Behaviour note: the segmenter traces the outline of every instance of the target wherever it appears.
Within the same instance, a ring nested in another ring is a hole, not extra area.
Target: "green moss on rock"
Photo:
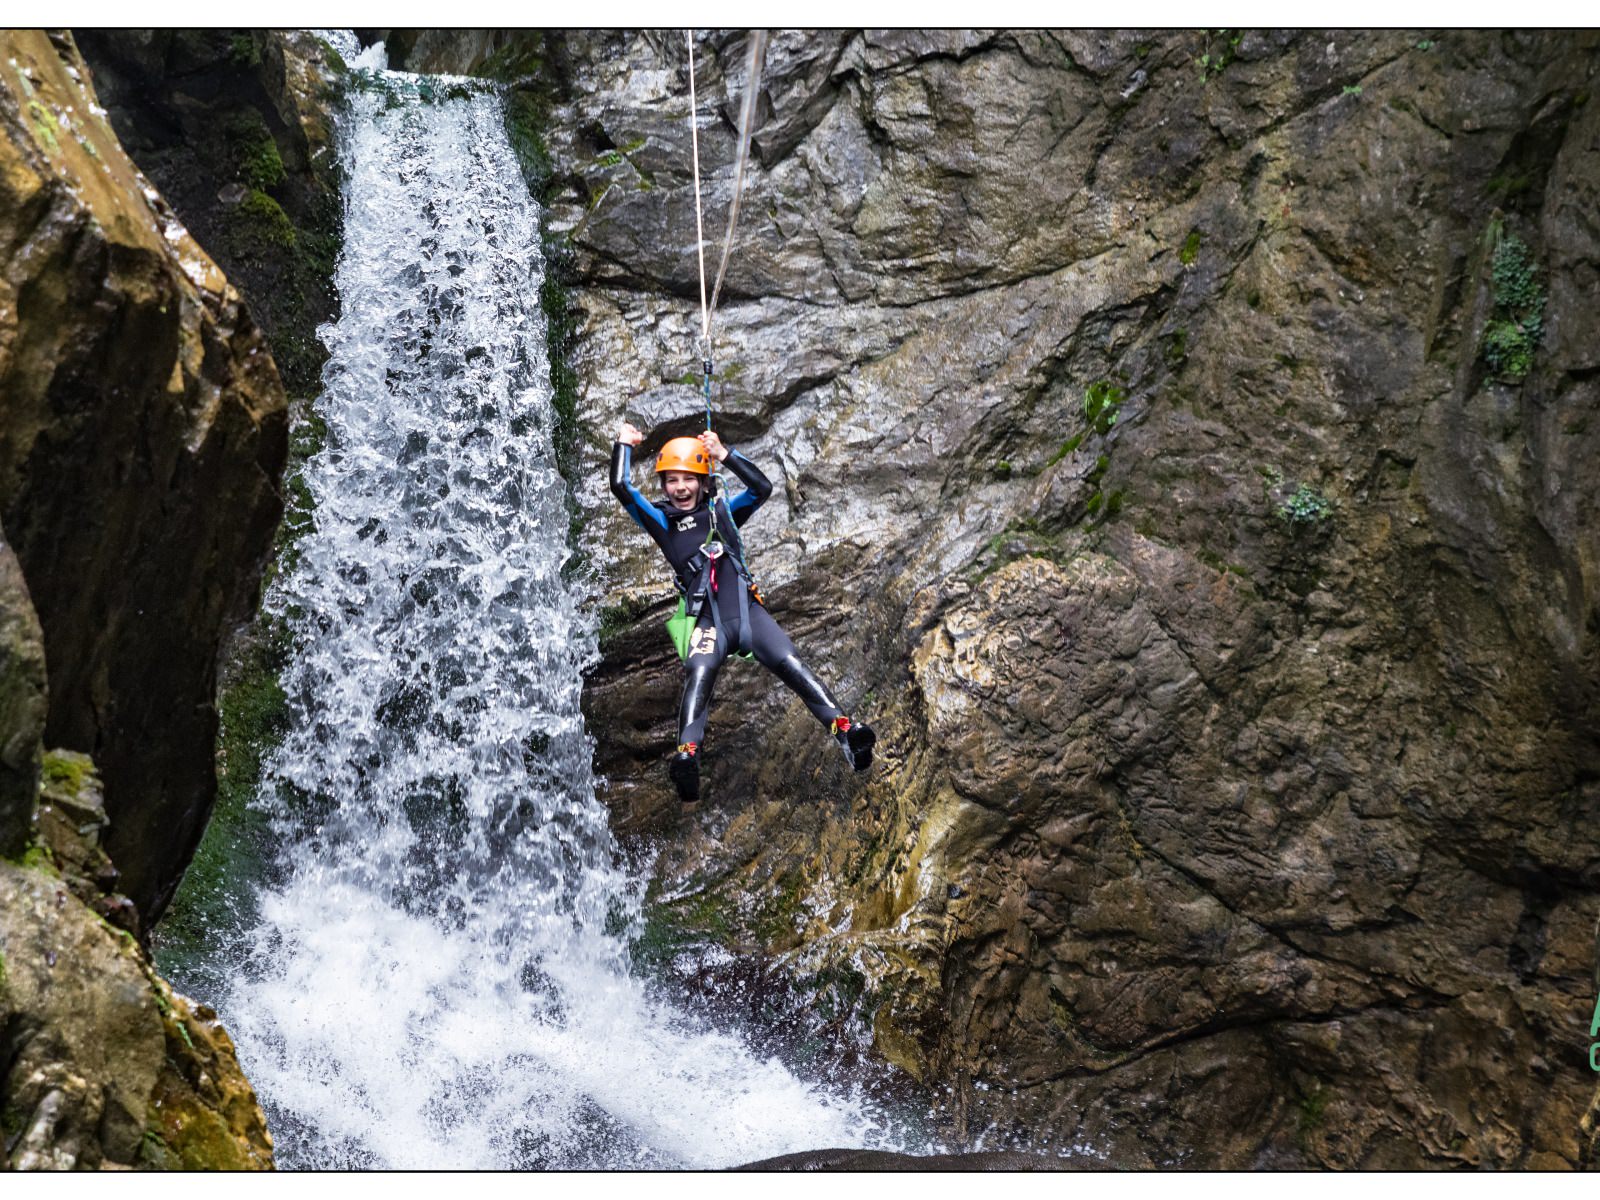
[[[285,168],[276,142],[259,113],[254,108],[240,108],[227,119],[225,134],[231,162],[236,178],[254,190],[275,188],[285,180]]]
[[[293,639],[285,620],[261,611],[253,624],[239,634],[222,669],[218,692],[217,796],[211,819],[157,936],[157,952],[164,971],[186,979],[212,961],[216,938],[240,933],[252,923],[252,884],[264,876],[270,848],[270,822],[254,804],[265,760],[287,733],[290,708],[280,679],[292,653]],[[303,465],[326,445],[327,425],[306,401],[295,412],[286,477],[287,501],[269,566],[262,580],[263,593],[278,572],[293,568],[300,539],[314,527],[314,499],[304,482]]]
[[[294,225],[278,202],[258,188],[253,188],[239,205],[235,227],[240,252],[262,253],[272,249],[291,249],[296,245],[297,237]]]
[[[733,949],[738,943],[739,918],[733,902],[710,889],[670,901],[651,901],[646,903],[629,945],[630,955],[636,969],[654,973],[664,969],[677,954],[697,947],[714,946]]]
[[[1179,259],[1181,264],[1186,267],[1191,266],[1197,261],[1203,238],[1202,232],[1198,229],[1192,229],[1187,236],[1179,251]]]
[[[86,783],[93,779],[95,771],[92,759],[85,755],[57,750],[46,752],[42,759],[41,777],[44,788],[60,787],[75,795],[80,792]]]

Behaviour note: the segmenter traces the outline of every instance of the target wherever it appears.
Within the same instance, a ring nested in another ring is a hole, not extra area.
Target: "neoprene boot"
[[[669,764],[669,776],[675,787],[681,804],[686,810],[695,807],[700,799],[697,748],[696,743],[688,743],[681,746]]]
[[[852,722],[848,717],[838,717],[833,723],[833,731],[853,769],[858,772],[867,770],[872,762],[876,736],[871,727],[863,723]]]

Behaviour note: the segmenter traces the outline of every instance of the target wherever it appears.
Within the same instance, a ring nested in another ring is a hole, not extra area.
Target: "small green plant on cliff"
[[[49,751],[43,757],[41,770],[42,782],[45,787],[60,786],[73,795],[79,794],[94,769],[92,761],[82,755],[65,755],[55,751]]]
[[[1204,48],[1197,61],[1203,83],[1208,82],[1220,75],[1235,59],[1238,47],[1244,36],[1243,31],[1223,29],[1206,30],[1204,37]]]
[[[1126,390],[1103,378],[1090,384],[1084,393],[1083,410],[1086,421],[1086,428],[1065,441],[1048,461],[1047,466],[1053,465],[1079,448],[1087,436],[1106,436],[1117,422],[1120,409],[1126,398]]]
[[[1314,526],[1329,518],[1332,508],[1331,503],[1316,490],[1305,484],[1301,484],[1292,495],[1281,504],[1277,510],[1279,517],[1292,527],[1307,527]]]
[[[244,68],[252,68],[260,65],[261,61],[260,53],[253,36],[249,34],[236,34],[230,39],[228,55],[229,62],[235,67]]]
[[[1191,230],[1179,251],[1179,261],[1185,267],[1191,266],[1197,261],[1203,237],[1202,232],[1197,228]]]
[[[1482,336],[1481,354],[1486,365],[1503,381],[1519,381],[1528,374],[1543,330],[1543,309],[1547,295],[1538,281],[1538,270],[1528,245],[1515,235],[1504,235],[1498,239],[1491,262],[1494,310]]]
[[[1083,404],[1085,416],[1090,430],[1101,437],[1108,434],[1117,421],[1120,409],[1127,397],[1126,390],[1107,380],[1102,379],[1093,383],[1086,389]]]
[[[1081,447],[1087,438],[1106,438],[1117,424],[1121,408],[1127,399],[1126,389],[1108,379],[1099,379],[1086,388],[1082,403],[1085,427],[1064,442],[1048,461],[1047,466],[1052,466]],[[1110,467],[1109,453],[1101,452],[1083,480],[1092,490],[1085,502],[1085,515],[1093,521],[1100,522],[1120,512],[1126,502],[1126,493],[1119,489],[1107,496],[1101,490],[1101,483]]]

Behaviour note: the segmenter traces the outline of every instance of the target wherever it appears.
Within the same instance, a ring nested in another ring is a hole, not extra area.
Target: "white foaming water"
[[[883,1121],[861,1102],[829,1096],[649,995],[629,973],[624,932],[638,913],[638,884],[622,870],[590,769],[591,749],[579,709],[582,669],[596,658],[594,626],[563,578],[568,517],[553,454],[538,215],[509,145],[497,94],[388,72],[354,95],[339,135],[346,176],[345,248],[337,272],[343,316],[323,333],[331,353],[316,411],[327,427],[326,445],[305,468],[316,520],[267,598],[296,633],[297,655],[284,677],[293,726],[265,769],[262,793],[281,858],[219,1005],[274,1127],[280,1164],[293,1167],[715,1167],[812,1147],[896,1146]]]

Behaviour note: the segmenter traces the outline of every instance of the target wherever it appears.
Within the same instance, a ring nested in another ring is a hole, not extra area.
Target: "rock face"
[[[78,889],[45,862],[29,867],[0,860],[0,1062],[0,1127],[5,1133],[0,1165],[17,1170],[113,1169],[258,1170],[272,1167],[272,1144],[260,1106],[239,1069],[233,1045],[214,1012],[173,992],[155,972],[134,937],[109,925],[72,894]]]
[[[570,241],[587,446],[586,543],[606,565],[608,640],[587,703],[618,826],[656,840],[656,903],[814,979],[841,978],[880,1055],[970,1097],[969,1132],[1096,1149],[1118,1164],[1557,1167],[1578,1162],[1600,867],[1600,654],[1600,421],[1592,299],[1600,261],[1600,130],[1594,37],[1564,33],[869,33],[773,34],[739,242],[717,320],[717,423],[778,485],[745,534],[774,614],[882,741],[872,777],[854,780],[800,707],[757,668],[728,667],[710,720],[706,806],[674,827],[662,763],[672,744],[678,673],[660,626],[670,594],[654,549],[610,502],[601,475],[612,428],[625,413],[663,438],[696,427],[696,283],[684,42],[669,36],[568,32],[538,48],[551,87],[552,227]],[[718,33],[697,43],[707,230],[719,233],[728,202],[744,39]],[[515,50],[476,38],[458,63],[430,42],[430,64],[457,70]]]
[[[1032,1171],[1065,1169],[1061,1162],[1032,1155],[1005,1152],[917,1156],[877,1151],[837,1149],[795,1153],[748,1164],[734,1169],[739,1171],[856,1172]]]
[[[42,632],[15,555],[0,529],[0,858],[19,855],[32,838],[32,820],[40,779],[40,741],[43,733],[47,706],[46,677]]]
[[[221,631],[249,611],[281,508],[278,488],[285,452],[285,397],[271,356],[235,290],[120,149],[70,35],[12,30],[0,35],[0,513],[39,615],[50,672],[46,743],[91,754],[105,773],[112,856],[123,870],[122,887],[150,919],[161,912],[200,835],[214,795],[215,663]]]
[[[111,1168],[257,1169],[271,1167],[271,1140],[255,1096],[241,1074],[231,1042],[212,1011],[175,994],[155,972],[135,936],[137,911],[114,890],[118,874],[98,843],[107,822],[99,779],[89,758],[70,752],[41,753],[39,739],[45,723],[43,639],[9,548],[0,542],[0,645],[7,671],[0,675],[7,795],[0,822],[7,843],[0,859],[0,1169],[47,1170]],[[20,806],[13,803],[18,784],[31,774],[32,792]]]

